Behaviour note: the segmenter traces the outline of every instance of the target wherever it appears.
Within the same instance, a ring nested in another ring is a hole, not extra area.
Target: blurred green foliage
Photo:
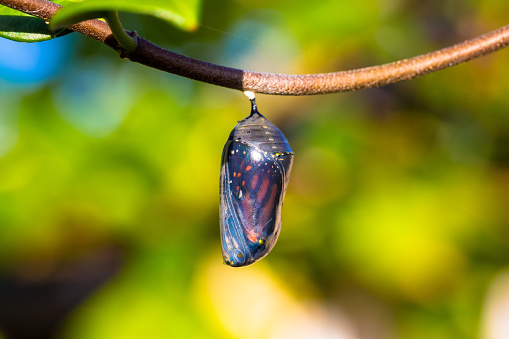
[[[32,16],[5,6],[0,6],[0,37],[21,42],[37,42],[49,40],[58,36],[64,35],[71,32],[70,30],[61,30],[58,32],[51,32],[43,19],[37,18]],[[65,6],[73,1],[72,0],[56,0],[52,2]]]
[[[182,29],[192,31],[197,29],[199,15],[201,4],[201,0],[190,0],[186,1],[176,0],[146,0],[142,2],[130,0],[89,0],[85,1],[74,1],[67,5],[67,4],[52,17],[50,26],[55,27],[65,27],[71,24],[88,19],[104,16],[105,11],[122,11],[152,15],[169,23],[174,24]]]
[[[508,50],[411,81],[357,92],[311,97],[257,97],[259,110],[283,131],[297,154],[283,210],[283,229],[276,248],[261,262],[240,270],[223,266],[220,254],[218,208],[220,153],[233,125],[249,113],[249,102],[241,93],[181,78],[118,59],[114,52],[89,39],[74,34],[72,62],[47,82],[27,87],[0,81],[0,263],[2,275],[33,282],[45,281],[62,267],[106,248],[120,248],[123,263],[118,272],[67,315],[61,334],[63,338],[320,338],[492,338],[485,335],[486,294],[493,279],[508,266],[509,250],[509,83]],[[122,15],[123,26],[169,49],[202,60],[250,70],[284,73],[328,72],[385,63],[444,47],[507,24],[509,5],[506,0],[468,1],[326,1],[310,4],[306,1],[225,1],[203,2],[201,28],[195,33],[182,32],[152,17]]]

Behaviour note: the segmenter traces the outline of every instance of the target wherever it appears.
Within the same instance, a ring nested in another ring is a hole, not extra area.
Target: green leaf
[[[201,0],[146,0],[142,1],[132,0],[86,0],[79,2],[74,2],[65,7],[54,16],[51,21],[51,26],[56,27],[66,26],[80,21],[80,18],[86,17],[88,13],[99,13],[103,11],[112,11],[116,10],[151,15],[157,17],[175,25],[184,30],[190,31],[195,30],[198,26],[198,19],[200,10]]]
[[[4,6],[0,6],[0,37],[6,38],[12,40],[22,42],[39,42],[62,36],[72,32],[71,30],[63,30],[51,33],[48,26],[44,20]],[[53,2],[63,5],[67,5],[70,1],[68,0],[62,0]]]

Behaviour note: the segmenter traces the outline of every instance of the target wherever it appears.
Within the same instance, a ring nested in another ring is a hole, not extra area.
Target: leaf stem
[[[118,14],[118,10],[113,11],[108,11],[105,19],[109,26],[114,36],[118,42],[121,47],[125,50],[126,54],[128,54],[132,52],[136,49],[137,45],[137,41],[136,37],[133,37],[127,34],[122,25],[119,18]]]

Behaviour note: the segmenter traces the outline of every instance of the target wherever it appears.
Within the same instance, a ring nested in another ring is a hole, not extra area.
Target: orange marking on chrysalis
[[[251,179],[251,188],[254,190],[256,187],[258,180],[259,175],[257,174],[255,174]]]
[[[238,178],[239,176],[239,179],[241,175],[240,171],[237,175]]]
[[[264,179],[260,188],[260,190],[257,195],[257,201],[259,205],[263,200],[268,190],[269,181],[268,179]]]
[[[236,177],[236,172],[234,172],[233,175],[233,177]]]
[[[244,186],[245,185],[245,181],[242,181],[241,185]]]
[[[250,232],[249,233],[248,235],[250,239],[252,242],[257,242],[257,238],[256,235],[255,235]]]
[[[248,165],[245,170],[245,171],[249,171],[251,168],[252,170],[252,166]]]
[[[271,193],[269,198],[267,202],[264,206],[262,211],[262,215],[270,215],[272,209],[275,203],[276,196],[277,192],[277,184],[274,184],[272,187]]]
[[[239,190],[240,188],[240,186],[238,186],[237,185],[236,190]]]

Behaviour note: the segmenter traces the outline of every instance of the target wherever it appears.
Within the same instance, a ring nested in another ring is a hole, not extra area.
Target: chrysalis
[[[251,114],[239,122],[232,131],[223,149],[220,179],[220,224],[223,259],[227,265],[237,267],[249,265],[259,260],[268,254],[274,246],[280,233],[281,223],[281,211],[284,197],[288,183],[294,155],[285,137],[279,129],[258,112],[253,92],[245,95],[251,94]]]

